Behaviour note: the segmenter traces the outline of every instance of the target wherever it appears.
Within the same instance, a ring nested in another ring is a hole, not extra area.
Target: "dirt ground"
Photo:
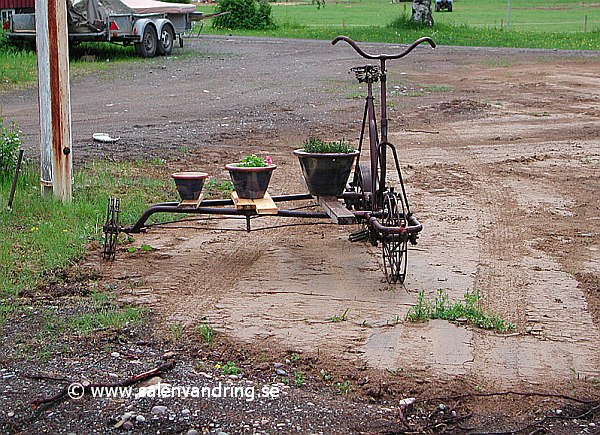
[[[273,355],[301,354],[303,361],[327,361],[332,371],[354,373],[358,368],[386,380],[391,372],[401,378],[379,382],[379,393],[373,393],[371,383],[359,384],[363,395],[376,404],[372,411],[346,398],[327,397],[332,414],[314,413],[297,426],[271,426],[271,432],[403,433],[400,414],[387,418],[385,424],[373,416],[384,409],[398,409],[398,399],[427,393],[444,396],[463,392],[493,393],[507,391],[573,394],[576,392],[597,401],[600,374],[600,58],[599,53],[443,47],[416,49],[407,59],[389,63],[390,140],[397,145],[414,214],[424,224],[419,243],[409,254],[408,276],[404,285],[388,285],[382,279],[381,249],[347,240],[352,229],[323,223],[243,233],[243,221],[222,219],[151,228],[134,242],[156,248],[150,253],[118,251],[115,263],[104,263],[94,254],[85,265],[101,271],[101,282],[117,288],[119,301],[150,308],[159,329],[181,324],[187,331],[206,321],[236,345]],[[223,165],[251,152],[271,155],[277,166],[270,188],[272,194],[303,192],[298,164],[292,153],[309,135],[358,141],[365,92],[347,70],[364,63],[349,46],[331,46],[328,42],[206,37],[188,42],[186,52],[194,54],[138,61],[72,81],[73,143],[75,165],[94,159],[165,159],[168,170],[204,170],[215,177],[227,178]],[[517,326],[514,333],[499,334],[436,320],[418,325],[403,320],[421,290],[431,296],[443,288],[453,299],[461,299],[468,289],[480,290],[485,309],[497,313]],[[472,433],[508,433],[557,406],[548,399],[501,397],[490,401],[473,398],[468,407],[480,417],[461,427],[458,421],[418,428],[425,432]],[[16,119],[35,153],[36,136],[36,89],[2,95],[2,113]],[[600,426],[598,408],[582,417],[528,429],[525,433],[597,433]],[[90,137],[100,131],[122,138],[116,144],[97,144]],[[257,432],[226,413],[231,423],[226,433]],[[302,221],[282,221],[265,217],[252,223],[257,228]],[[369,52],[394,52],[401,48],[393,45],[365,44]],[[296,392],[292,396],[298,408],[315,399]],[[185,433],[189,426],[167,426],[166,433]],[[326,320],[347,310],[347,321],[333,322]],[[381,393],[381,382],[396,386]]]

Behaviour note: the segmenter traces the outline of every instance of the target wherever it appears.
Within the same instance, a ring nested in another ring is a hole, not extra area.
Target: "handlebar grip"
[[[344,41],[348,43],[358,54],[367,59],[378,60],[398,59],[403,57],[410,53],[415,47],[425,42],[429,43],[432,48],[436,48],[435,42],[429,37],[424,37],[420,38],[415,41],[403,52],[399,54],[393,55],[383,54],[379,55],[375,55],[364,52],[357,44],[356,42],[349,38],[345,36],[340,35],[332,41],[332,45],[336,45],[340,41]]]

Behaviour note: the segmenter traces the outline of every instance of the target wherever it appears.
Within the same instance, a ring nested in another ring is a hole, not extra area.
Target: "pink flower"
[[[273,163],[273,161],[271,157],[270,156],[266,156],[266,159],[265,157],[266,162],[268,165],[272,165]]]

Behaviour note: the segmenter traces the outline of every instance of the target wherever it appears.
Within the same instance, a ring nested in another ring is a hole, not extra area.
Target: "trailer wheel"
[[[134,43],[136,52],[139,56],[148,58],[153,57],[156,53],[158,44],[158,40],[157,36],[156,31],[153,26],[147,25],[144,30],[141,42]]]
[[[162,27],[160,39],[157,48],[159,55],[170,55],[173,49],[174,43],[174,31],[170,25],[166,25]]]

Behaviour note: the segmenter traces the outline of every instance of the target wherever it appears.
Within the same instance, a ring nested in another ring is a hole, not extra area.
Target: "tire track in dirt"
[[[120,301],[152,306],[158,315],[164,318],[167,324],[195,325],[205,317],[205,310],[213,306],[239,282],[261,256],[269,243],[269,239],[242,232],[232,234],[217,230],[208,232],[199,232],[191,228],[187,230],[178,229],[172,230],[159,229],[155,232],[151,229],[146,234],[135,235],[135,243],[151,245],[156,251],[150,253],[141,253],[125,257],[113,266],[111,273],[124,279],[142,277],[138,281],[129,284],[129,288],[121,292]]]
[[[505,174],[499,176],[484,153],[475,152],[461,153],[453,155],[467,170],[473,179],[478,207],[479,264],[474,287],[481,291],[486,308],[514,322],[521,333],[532,334],[524,337],[503,337],[485,334],[474,334],[472,341],[475,351],[471,372],[485,375],[490,380],[495,379],[506,386],[518,381],[536,382],[551,374],[555,377],[568,377],[573,372],[596,375],[599,360],[597,352],[598,340],[581,291],[577,289],[577,282],[563,270],[553,257],[532,247],[535,241],[532,225],[519,197],[520,190],[534,196],[547,197],[548,193],[525,179],[507,179]],[[460,138],[460,131],[445,130],[447,144],[456,143]],[[519,151],[518,157],[530,158],[535,153],[525,148]],[[451,144],[444,148],[444,137],[436,143],[452,155]],[[564,321],[570,318],[579,318],[581,323]],[[453,134],[457,137],[448,140]]]
[[[516,324],[524,337],[501,337],[476,333],[470,343],[476,348],[471,373],[484,373],[486,377],[508,383],[521,377],[528,380],[540,379],[543,373],[565,378],[573,370],[589,374],[597,373],[598,355],[594,350],[599,344],[582,294],[572,276],[564,270],[552,254],[535,249],[540,224],[529,211],[530,205],[522,197],[527,194],[530,203],[542,202],[549,196],[557,198],[553,208],[563,209],[570,201],[557,192],[548,192],[548,187],[533,183],[535,176],[525,177],[512,174],[505,158],[539,160],[539,155],[569,155],[582,148],[581,143],[570,140],[568,135],[575,137],[593,125],[593,113],[583,113],[575,106],[568,109],[572,114],[565,114],[563,96],[547,95],[541,106],[557,114],[547,114],[552,120],[538,118],[532,108],[541,105],[536,85],[530,94],[498,97],[501,103],[481,108],[478,118],[444,122],[436,128],[436,136],[424,134],[397,135],[392,141],[409,143],[409,152],[420,157],[415,176],[417,186],[426,188],[425,197],[439,190],[440,199],[428,214],[438,220],[436,214],[453,212],[443,205],[442,199],[454,194],[475,198],[476,204],[471,212],[477,219],[478,252],[469,252],[457,247],[456,255],[477,255],[479,263],[473,284],[482,294],[484,306]],[[466,186],[455,185],[451,167],[464,167],[473,186],[471,193]],[[491,83],[484,77],[474,78],[482,90]],[[430,115],[425,112],[425,118],[412,120],[417,125],[428,125]],[[598,144],[592,141],[583,148],[591,152]],[[427,333],[431,339],[441,331],[431,328]],[[438,240],[436,249],[443,249],[444,241]],[[515,109],[513,100],[518,98],[521,104]],[[526,139],[537,140],[542,137],[546,140],[528,143]],[[464,344],[456,343],[459,349],[467,350]],[[424,222],[430,231],[431,222]],[[552,76],[553,80],[567,77]],[[582,322],[571,322],[576,317]],[[426,208],[432,204],[421,204]]]

